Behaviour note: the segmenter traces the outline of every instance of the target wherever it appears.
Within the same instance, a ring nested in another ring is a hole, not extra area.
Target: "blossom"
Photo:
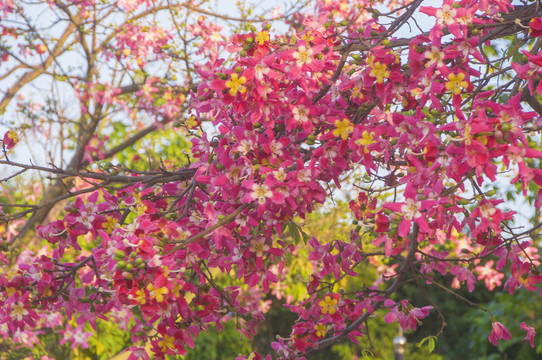
[[[196,117],[192,115],[193,116],[188,117],[185,122],[186,126],[190,129],[193,129],[199,125],[199,123],[196,119]]]
[[[297,61],[297,65],[300,66],[311,63],[313,59],[312,58],[313,50],[309,48],[308,50],[305,46],[300,46],[298,51],[294,52],[293,57],[298,60]]]
[[[369,152],[367,148],[367,146],[371,145],[377,141],[374,138],[374,134],[371,132],[366,131],[368,130],[364,130],[362,134],[362,137],[356,140],[355,142],[356,144],[364,147],[364,152],[367,153]]]
[[[14,303],[11,307],[11,317],[17,320],[18,321],[23,321],[23,317],[25,317],[28,313],[27,309],[26,309],[24,304],[21,302],[16,302],[18,303]]]
[[[92,332],[85,332],[83,326],[76,326],[75,321],[70,321],[67,326],[65,330],[61,331],[63,337],[59,342],[61,345],[67,342],[71,343],[72,350],[80,346],[86,348],[90,347],[89,346],[86,340],[87,339],[92,336]]]
[[[444,4],[441,9],[437,9],[436,11],[437,23],[442,26],[448,26],[454,24],[457,13],[456,9],[452,8],[449,4]]]
[[[273,176],[279,181],[283,181],[286,179],[287,175],[283,168],[282,167],[277,170],[273,172]]]
[[[264,75],[266,75],[270,73],[270,68],[264,63],[259,63],[254,66],[254,75],[257,80],[261,81],[264,79]]]
[[[404,215],[398,229],[398,235],[402,237],[406,237],[411,229],[412,222],[418,223],[420,233],[425,233],[429,232],[429,225],[426,219],[422,214],[421,210],[425,210],[437,204],[437,201],[433,200],[425,200],[417,201],[414,199],[416,195],[414,187],[410,184],[406,187],[404,194],[406,198],[404,203],[390,203],[384,204],[384,208],[403,213]]]
[[[332,132],[334,136],[340,136],[345,141],[348,137],[353,131],[353,126],[349,119],[345,118],[342,120],[336,120],[334,124],[336,128]]]
[[[382,84],[384,79],[384,78],[388,78],[390,76],[390,72],[388,69],[386,64],[377,61],[373,63],[371,71],[369,75],[376,78],[377,83]]]
[[[452,286],[452,287],[459,288],[459,282],[461,282],[466,281],[467,285],[468,291],[471,292],[474,290],[474,285],[476,280],[475,277],[469,269],[461,266],[456,266],[451,269],[450,268],[450,273],[457,276],[456,277]]]
[[[123,8],[125,11],[130,12],[136,9],[142,1],[138,0],[118,0],[117,3],[118,6]]]
[[[336,306],[338,302],[337,299],[330,297],[332,296],[326,295],[324,299],[319,301],[319,305],[321,309],[322,314],[327,314],[329,313],[331,315],[335,314],[337,310],[335,306]]]
[[[107,216],[106,219],[106,220],[102,225],[105,231],[109,233],[113,232],[116,229],[120,227],[118,220],[111,216]]]
[[[377,200],[375,198],[371,198],[364,192],[360,192],[358,195],[358,201],[353,200],[348,203],[357,220],[367,219],[375,217],[374,210],[375,212]]]
[[[486,202],[480,206],[480,212],[481,216],[487,219],[490,219],[491,216],[494,215],[497,210],[493,205],[492,203],[488,202]]]
[[[309,120],[309,110],[306,106],[302,105],[298,105],[300,106],[297,106],[292,109],[292,113],[294,114],[294,119],[297,123],[301,123],[305,122]]]
[[[531,273],[531,268],[532,264],[529,262],[525,262],[520,264],[513,263],[511,267],[511,275],[505,284],[505,288],[508,287],[509,293],[512,295],[516,288],[523,286],[527,290],[532,291],[536,291],[538,290],[536,286],[538,284],[542,281],[542,275],[535,275]]]
[[[529,326],[526,325],[525,322],[522,322],[521,325],[521,329],[525,330],[527,333],[524,339],[525,340],[529,341],[532,348],[533,347],[534,349],[534,337],[536,333],[535,329],[533,327]]]
[[[316,330],[316,335],[321,338],[325,337],[325,335],[327,331],[327,327],[323,324],[316,324],[314,328],[315,332]]]
[[[264,204],[266,200],[266,198],[271,197],[273,193],[272,192],[267,185],[263,184],[261,185],[257,184],[253,184],[251,196],[253,199],[257,199],[258,203],[260,204]]]
[[[244,85],[247,81],[245,77],[243,76],[239,77],[237,73],[233,73],[232,75],[231,73],[231,79],[226,82],[225,86],[231,89],[229,91],[230,95],[235,96],[239,91],[242,95],[246,92],[246,88]]]
[[[503,201],[499,201],[491,199],[489,200],[485,199],[480,202],[480,205],[473,210],[471,216],[480,220],[480,224],[473,229],[473,234],[477,234],[481,232],[488,231],[488,229],[493,230],[498,235],[501,231],[501,222],[505,219],[505,215],[502,211],[494,206],[498,204]]]
[[[452,90],[453,94],[457,95],[461,94],[462,89],[464,89],[468,87],[468,82],[464,80],[466,76],[464,72],[459,72],[458,74],[452,73],[451,72],[448,76],[448,82],[446,82],[445,86],[447,90]]]
[[[264,252],[268,250],[269,250],[269,246],[266,244],[264,239],[258,239],[260,240],[253,239],[250,243],[251,245],[249,250],[254,253],[259,257],[262,257]]]
[[[258,32],[255,39],[258,44],[261,45],[270,40],[270,36],[268,32],[266,31],[260,31],[262,32]]]
[[[164,295],[168,294],[169,292],[168,288],[164,287],[161,287],[155,288],[153,284],[151,283],[146,287],[148,288],[150,297],[156,299],[157,302],[162,302],[166,299],[164,299]]]
[[[444,65],[443,61],[444,57],[444,53],[440,51],[440,50],[437,46],[433,46],[432,45],[431,50],[425,52],[425,57],[430,60],[424,65],[427,67],[431,67],[434,63],[438,67],[443,67]]]
[[[511,334],[509,332],[503,324],[496,321],[492,323],[492,330],[489,336],[489,341],[495,345],[496,346],[498,345],[498,341],[501,339],[508,340],[511,338]]]
[[[478,280],[484,280],[485,286],[491,291],[497,286],[501,286],[502,283],[501,280],[504,276],[504,275],[493,268],[494,264],[494,260],[489,260],[482,266],[476,266],[474,270],[478,273]]]
[[[421,216],[421,214],[419,210],[421,206],[420,202],[416,202],[412,199],[408,198],[405,200],[406,204],[402,205],[401,210],[404,214],[404,218],[407,220],[412,220],[413,218],[417,218]]]
[[[532,18],[529,24],[529,35],[533,37],[538,37],[542,36],[542,18],[534,17],[536,18]]]
[[[174,348],[174,337],[168,336],[170,335],[165,334],[164,336],[158,343],[159,348],[165,353],[166,352],[171,349],[172,351]]]
[[[390,312],[384,317],[384,321],[388,323],[392,323],[397,320],[399,324],[403,330],[414,330],[418,327],[416,326],[421,323],[419,319],[424,318],[428,316],[429,312],[433,307],[431,306],[427,306],[420,308],[413,307],[409,304],[407,300],[403,300],[395,304],[393,300],[387,299],[384,306],[389,307]]]
[[[132,296],[131,298],[141,305],[145,305],[147,300],[146,297],[147,297],[146,293],[144,289],[139,289],[135,291],[135,296]]]
[[[11,149],[12,148],[19,142],[19,138],[16,132],[12,130],[10,130],[6,132],[3,138],[3,142],[7,150]]]

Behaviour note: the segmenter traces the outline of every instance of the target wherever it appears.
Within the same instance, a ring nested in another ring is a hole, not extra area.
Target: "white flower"
[[[252,190],[251,196],[255,199],[257,199],[259,204],[264,204],[267,198],[272,196],[272,192],[267,185],[263,184],[264,185],[254,184],[252,188],[253,192]]]
[[[480,206],[480,212],[483,218],[489,219],[496,211],[495,207],[490,202],[486,202],[486,203]]]
[[[268,250],[269,250],[269,245],[265,244],[264,239],[259,239],[261,240],[252,239],[251,242],[250,251],[254,253],[259,257],[262,257],[264,252]]]
[[[281,149],[283,148],[283,144],[273,139],[270,145],[270,149],[274,157],[275,156],[280,156],[284,153],[283,152]]]
[[[310,169],[302,169],[304,170],[300,170],[297,175],[299,181],[306,182],[310,181],[311,172]]]
[[[300,46],[298,51],[293,54],[293,58],[297,59],[297,64],[298,66],[302,66],[304,64],[308,64],[312,62],[312,56],[313,52],[312,49],[308,49],[307,50],[305,46]]]
[[[309,112],[308,108],[303,105],[298,105],[300,106],[295,107],[292,111],[294,115],[294,120],[295,120],[299,123],[301,123],[309,120]]]
[[[87,228],[91,228],[92,226],[92,222],[94,221],[95,217],[89,213],[85,212],[82,212],[76,219],[77,221],[81,223]]]
[[[13,304],[11,308],[11,317],[17,320],[18,321],[22,321],[24,316],[28,314],[28,311],[24,308],[24,304],[20,302],[16,302],[18,303]]]
[[[240,143],[238,147],[237,146],[237,151],[243,154],[243,155],[247,155],[253,148],[253,143],[251,140],[243,139]]]
[[[426,67],[430,67],[432,65],[436,63],[437,68],[438,67],[443,67],[444,65],[443,61],[444,55],[444,53],[440,51],[440,49],[435,46],[431,46],[431,50],[425,52],[425,57],[430,60],[425,64]]]
[[[404,214],[404,218],[407,220],[412,220],[413,218],[417,218],[421,216],[419,209],[422,205],[418,202],[416,202],[412,199],[408,198],[407,200],[406,198],[406,204],[402,205],[401,210]]]
[[[283,181],[285,180],[287,175],[284,170],[283,168],[279,168],[279,169],[273,172],[273,176],[279,181]]]
[[[258,63],[254,68],[255,74],[255,78],[260,81],[262,81],[264,77],[264,75],[268,74],[270,70],[266,65],[262,63]]]
[[[448,5],[446,4],[441,7],[443,8],[436,11],[437,23],[442,26],[448,26],[454,24],[457,11]]]

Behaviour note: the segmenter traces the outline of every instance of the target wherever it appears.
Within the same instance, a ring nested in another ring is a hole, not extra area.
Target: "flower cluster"
[[[132,342],[140,344],[149,341],[156,358],[183,353],[201,332],[235,317],[241,334],[253,336],[269,305],[261,300],[268,292],[282,296],[280,281],[289,270],[288,255],[299,250],[304,239],[309,275],[302,280],[307,296],[286,306],[298,317],[288,338],[280,338],[271,345],[281,359],[298,359],[321,344],[346,335],[354,342],[363,336],[368,319],[383,311],[385,322],[396,322],[405,330],[415,330],[434,306],[415,306],[405,299],[389,299],[410,274],[430,284],[450,273],[454,289],[465,285],[470,292],[482,284],[490,290],[503,286],[511,293],[520,288],[538,292],[542,277],[538,273],[539,257],[532,241],[517,237],[509,225],[515,215],[490,187],[498,181],[516,185],[541,203],[542,171],[533,164],[542,154],[528,131],[535,131],[541,115],[524,105],[528,90],[533,98],[541,91],[542,55],[526,52],[524,63],[512,62],[509,71],[517,73],[517,87],[508,91],[489,89],[479,67],[494,67],[480,46],[493,39],[491,29],[502,23],[499,17],[513,7],[506,1],[445,0],[441,7],[422,7],[418,10],[436,20],[431,32],[407,40],[388,38],[393,32],[362,8],[368,1],[317,1],[314,15],[295,15],[300,24],[287,35],[273,35],[270,22],[227,37],[203,15],[187,28],[199,42],[207,63],[197,66],[198,86],[182,94],[153,75],[127,88],[88,82],[77,87],[85,116],[92,108],[112,104],[131,114],[142,111],[171,120],[187,109],[188,116],[179,122],[191,136],[192,157],[187,168],[116,176],[106,170],[91,175],[104,183],[80,185],[59,219],[38,227],[38,234],[53,250],[20,259],[15,269],[0,276],[0,323],[5,324],[4,333],[18,333],[37,326],[46,311],[56,314],[62,308],[73,322],[63,330],[63,342],[87,347],[84,325],[125,310],[133,314]],[[332,186],[339,188],[351,174],[361,191],[349,203],[354,226],[347,239],[323,239],[305,234],[295,219],[302,219],[329,198]],[[150,25],[128,24],[115,35],[115,45],[106,53],[127,66],[133,58],[141,70],[150,61],[166,58],[173,34],[154,23]],[[345,292],[341,280],[358,276],[360,263],[374,264],[380,275],[375,281]],[[102,136],[89,139],[82,159],[88,164],[103,156]],[[512,337],[504,325],[492,318],[491,343]],[[9,130],[2,140],[7,151],[17,143],[17,133]],[[116,4],[128,12],[137,10],[142,1],[120,1]],[[139,345],[131,348],[131,359],[150,357]],[[535,328],[522,324],[527,339],[533,346]],[[356,27],[335,20],[356,14]],[[529,29],[536,36],[540,26],[535,18]],[[223,47],[232,54],[228,61],[220,59]],[[104,174],[124,185],[112,188]],[[235,278],[230,282],[217,281],[220,276]],[[250,354],[247,359],[264,359],[260,354]]]

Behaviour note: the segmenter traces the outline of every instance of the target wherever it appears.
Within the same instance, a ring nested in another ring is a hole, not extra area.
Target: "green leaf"
[[[288,228],[289,232],[293,239],[296,245],[298,244],[300,240],[300,236],[299,231],[296,224],[293,222],[289,222],[288,224]]]
[[[423,347],[426,342],[427,342],[426,348],[429,353],[431,353],[434,351],[435,347],[435,341],[436,337],[434,336],[430,336],[423,338],[419,343],[418,341],[417,347],[419,348]]]
[[[428,341],[427,349],[431,354],[434,351],[435,347],[435,339],[434,337],[430,337]]]

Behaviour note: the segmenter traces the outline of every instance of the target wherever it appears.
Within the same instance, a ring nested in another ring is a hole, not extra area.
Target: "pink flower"
[[[534,337],[536,333],[535,329],[533,327],[529,326],[526,325],[525,322],[522,322],[521,325],[521,329],[525,330],[527,333],[524,339],[525,340],[529,341],[532,348],[533,347],[534,349]]]
[[[13,148],[17,143],[19,140],[19,139],[16,132],[12,130],[10,130],[5,133],[3,138],[3,142],[7,150],[9,150]]]
[[[459,283],[460,282],[466,281],[467,285],[468,291],[471,292],[474,290],[474,286],[476,279],[472,272],[467,268],[460,266],[456,266],[449,270],[451,274],[456,275],[456,279]],[[503,276],[505,275],[500,274]]]
[[[496,346],[498,345],[499,338],[500,339],[508,340],[512,337],[511,336],[509,332],[503,324],[499,322],[493,322],[492,325],[492,331],[490,335],[489,336],[489,341]]]
[[[419,201],[415,200],[416,192],[413,186],[409,184],[406,188],[404,193],[405,197],[405,202],[397,203],[387,203],[382,207],[404,214],[398,228],[398,234],[402,237],[407,237],[411,228],[412,222],[416,222],[419,226],[420,233],[425,233],[429,232],[429,226],[425,214],[419,210],[426,210],[436,204],[436,201],[430,200],[425,200]]]
[[[150,360],[150,358],[147,352],[144,348],[135,346],[133,346],[125,350],[124,354],[129,354],[127,360]]]
[[[494,260],[489,260],[482,266],[476,266],[474,270],[478,274],[478,280],[484,280],[486,287],[491,291],[497,286],[501,286],[502,283],[501,280],[505,275],[497,271],[493,268],[494,264]]]
[[[534,18],[530,21],[529,28],[529,35],[533,37],[538,37],[542,36],[542,19],[540,18]]]
[[[248,203],[257,200],[260,210],[264,210],[263,209],[270,199],[273,204],[283,204],[285,199],[283,194],[277,191],[273,191],[271,188],[272,184],[272,180],[268,180],[265,184],[260,184],[253,181],[245,181],[244,186],[249,189],[249,190],[243,198],[243,202]]]

